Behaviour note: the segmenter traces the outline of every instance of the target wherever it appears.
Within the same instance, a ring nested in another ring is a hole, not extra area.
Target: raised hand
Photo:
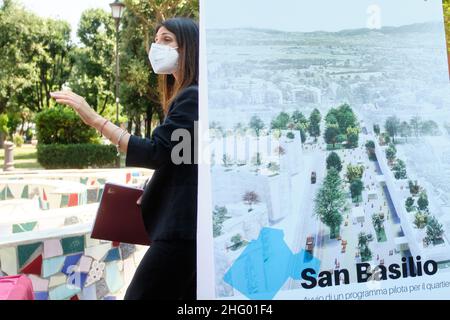
[[[79,115],[83,122],[88,125],[94,127],[96,123],[100,116],[91,108],[84,98],[70,91],[57,91],[50,94],[51,96],[57,103],[71,106]]]

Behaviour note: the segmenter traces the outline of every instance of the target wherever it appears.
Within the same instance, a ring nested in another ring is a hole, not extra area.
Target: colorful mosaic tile
[[[105,259],[103,260],[106,262],[116,261],[121,259],[120,257],[120,253],[118,248],[114,248],[109,251]]]
[[[50,300],[64,300],[68,299],[82,291],[79,287],[77,287],[67,284],[64,284],[57,287],[53,288],[49,290],[49,296]]]
[[[49,287],[51,288],[54,287],[61,285],[67,282],[67,277],[65,274],[59,273],[56,275],[52,275],[54,276],[50,277]]]
[[[91,234],[89,234],[85,236],[85,240],[86,246],[87,248],[99,245],[100,243],[100,241],[96,239],[92,239],[90,235]]]
[[[85,286],[87,278],[88,278],[88,274],[86,273],[75,272],[68,277],[68,284],[75,286],[81,289]]]
[[[28,276],[32,282],[33,286],[33,290],[36,292],[44,292],[48,291],[50,281],[47,279],[43,279],[35,275],[30,275]]]
[[[105,243],[107,244],[102,244],[97,246],[91,247],[85,249],[85,255],[93,258],[96,260],[102,260],[106,255],[111,248],[111,243]]]
[[[87,281],[86,286],[88,286],[95,282],[99,281],[103,276],[104,272],[106,266],[104,262],[94,261],[92,264],[91,270],[89,271],[89,275]]]
[[[97,299],[101,299],[106,296],[109,292],[111,290],[109,290],[106,282],[105,279],[102,279],[95,284],[96,288],[96,293]]]
[[[32,222],[20,224],[14,224],[13,227],[13,231],[14,235],[16,233],[28,232],[32,231],[36,227],[38,222],[36,221],[34,222]]]
[[[60,239],[51,239],[53,240],[48,240],[44,241],[44,257],[45,259],[54,257],[59,256],[63,254],[63,248],[62,248]]]
[[[4,272],[8,275],[16,275],[18,272],[18,268],[17,251],[16,247],[9,247],[5,248],[1,248],[0,251],[0,267],[3,272]]]
[[[80,236],[76,237],[71,237],[62,239],[61,242],[63,248],[63,252],[65,255],[82,252],[84,251],[85,242],[84,240],[84,236]]]
[[[60,273],[65,261],[65,257],[63,256],[58,256],[60,257],[56,257],[48,259],[44,259],[43,264],[43,272],[42,277],[46,278],[55,274]]]
[[[32,274],[40,276],[42,272],[42,262],[43,260],[42,255],[39,255],[39,256],[24,267],[21,271],[22,274]]]
[[[136,246],[132,244],[128,244],[122,243],[121,245],[120,243],[121,255],[123,260],[125,260],[129,258],[136,250]]]
[[[96,294],[97,290],[96,289],[96,285],[90,285],[92,286],[84,287],[82,291],[79,295],[81,300],[97,300],[97,296]]]
[[[93,261],[93,258],[85,256],[82,256],[79,263],[79,271],[82,272],[89,272]]]
[[[110,289],[110,292],[114,293],[118,291],[122,288],[124,284],[123,277],[122,273],[119,270],[116,262],[106,263],[106,270],[105,279],[109,289]]]
[[[18,250],[19,268],[22,268],[33,255],[37,252],[40,247],[41,249],[41,241],[37,243],[30,244],[24,245],[20,245],[18,246]]]
[[[21,197],[23,199],[29,199],[29,186],[27,185],[25,185],[22,192]]]
[[[69,256],[65,257],[64,265],[63,266],[61,270],[61,272],[67,275],[71,274],[76,270],[75,266],[76,267],[78,263],[81,258],[82,254],[76,254],[78,255]]]
[[[46,291],[42,292],[34,292],[35,300],[48,300],[49,296],[49,293]]]

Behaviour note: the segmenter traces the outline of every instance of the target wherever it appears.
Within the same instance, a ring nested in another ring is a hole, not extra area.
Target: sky
[[[443,21],[443,12],[441,0],[206,0],[204,5],[205,9],[202,16],[206,20],[206,28],[239,28],[246,27],[292,31],[308,32],[315,31],[338,31],[346,29],[365,28],[377,28],[385,26],[396,26],[429,21]]]
[[[19,0],[25,7],[40,16],[61,19],[69,22],[72,27],[72,39],[77,42],[76,32],[81,15],[84,10],[91,8],[102,8],[110,13],[111,10],[108,4],[114,1],[112,0],[42,0]]]

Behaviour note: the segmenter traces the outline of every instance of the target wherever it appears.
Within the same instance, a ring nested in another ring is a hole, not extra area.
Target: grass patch
[[[385,242],[387,241],[387,237],[385,231],[385,230],[386,229],[382,228],[378,230],[376,230],[376,235],[378,243],[379,242]]]
[[[337,144],[339,143],[335,144],[335,146],[334,146],[331,144],[327,144],[327,151],[329,151],[340,150],[344,148],[342,144]]]

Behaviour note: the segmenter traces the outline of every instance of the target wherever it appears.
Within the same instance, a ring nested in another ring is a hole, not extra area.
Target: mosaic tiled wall
[[[0,274],[7,275],[25,274],[29,276],[33,284],[36,300],[96,300],[121,299],[128,283],[132,277],[139,261],[135,253],[145,251],[145,247],[126,244],[94,240],[87,235],[70,236],[59,239],[52,239],[14,246],[0,247]]]

